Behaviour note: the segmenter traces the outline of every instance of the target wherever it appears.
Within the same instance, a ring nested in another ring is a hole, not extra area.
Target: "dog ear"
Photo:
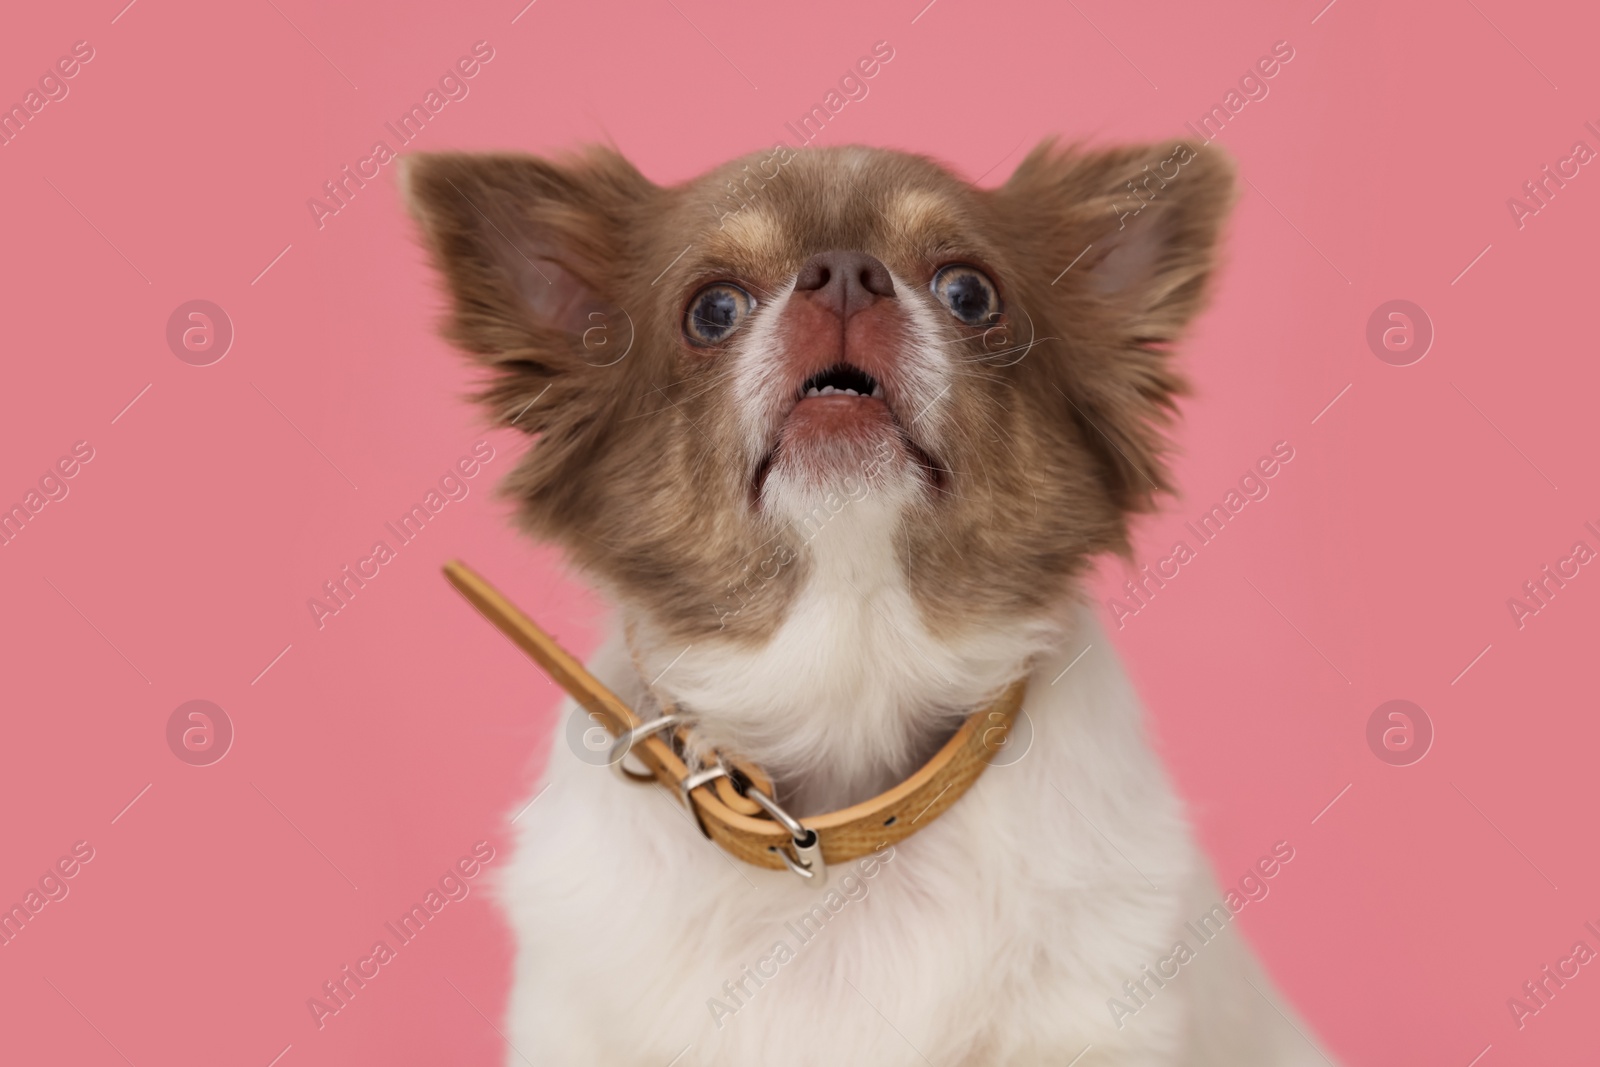
[[[489,370],[491,376],[476,398],[488,405],[497,424],[545,435],[546,447],[564,430],[574,432],[591,421],[598,370],[612,365],[633,341],[631,321],[621,309],[618,291],[627,261],[627,232],[660,191],[615,151],[597,148],[561,164],[523,155],[417,154],[402,160],[402,191],[446,286],[450,304],[443,335]]]
[[[1136,343],[1159,344],[1173,342],[1201,307],[1220,228],[1233,200],[1234,166],[1219,147],[1177,141],[1094,152],[1060,148],[1048,140],[1031,152],[1001,190],[1002,197],[1033,219],[1035,254],[1072,266],[1056,278],[1071,290],[1085,290],[1105,305],[1115,326]]]
[[[1015,244],[1040,278],[1028,286],[1024,298],[1042,309],[1065,344],[1070,358],[1052,361],[1050,384],[1070,403],[1066,415],[1080,423],[1083,439],[1101,456],[1114,502],[1125,511],[1148,510],[1156,493],[1171,491],[1163,460],[1165,443],[1162,432],[1186,383],[1171,365],[1170,348],[1203,305],[1221,228],[1233,200],[1233,165],[1220,148],[1176,141],[1090,152],[1046,142],[1032,151],[997,194]]]

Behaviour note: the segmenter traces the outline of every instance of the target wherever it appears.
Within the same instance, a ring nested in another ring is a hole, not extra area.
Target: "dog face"
[[[595,149],[562,163],[508,154],[411,156],[405,171],[407,195],[451,299],[445,334],[489,373],[479,397],[496,421],[538,438],[505,486],[530,533],[560,543],[583,569],[673,637],[759,642],[771,636],[818,562],[813,538],[839,516],[830,540],[844,553],[889,554],[931,632],[951,634],[993,618],[1049,611],[1095,553],[1126,550],[1128,518],[1167,488],[1162,431],[1182,386],[1169,349],[1201,304],[1219,227],[1232,195],[1231,167],[1218,151],[1175,143],[1090,153],[1041,145],[1000,189],[980,190],[926,158],[871,148],[777,149],[735,161],[681,186],[656,187],[614,151]]]

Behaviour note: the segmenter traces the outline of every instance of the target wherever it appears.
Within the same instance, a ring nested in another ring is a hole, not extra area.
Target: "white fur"
[[[1013,764],[992,767],[952,809],[899,845],[851,900],[803,947],[788,929],[857,868],[836,865],[820,890],[790,874],[748,867],[719,853],[663,789],[622,784],[610,771],[579,761],[557,735],[545,776],[549,791],[519,819],[516,853],[501,893],[519,942],[508,1018],[509,1063],[641,1065],[764,1064],[1065,1064],[1090,1045],[1079,1065],[1307,1065],[1324,1062],[1263,997],[1274,996],[1230,927],[1118,1029],[1107,1001],[1173,948],[1183,929],[1221,899],[1193,845],[1162,771],[1144,742],[1137,700],[1088,609],[1081,609],[1063,651],[1038,662],[1025,706],[1035,734],[1029,752]],[[796,709],[797,758],[810,762],[820,747],[848,765],[861,736],[847,721],[892,688],[872,683],[838,700],[847,683],[796,671],[773,690]],[[846,650],[854,679],[910,669],[903,657],[870,662],[888,644],[844,640],[806,649],[824,666],[848,665],[827,650]],[[667,674],[699,677],[744,678],[728,652],[689,653]],[[614,638],[596,658],[596,671],[625,695],[639,692],[628,657]],[[988,647],[967,658],[950,651],[939,665],[969,684],[987,667],[1004,679]],[[758,989],[744,974],[782,938],[799,951]],[[722,984],[742,981],[752,993],[731,1017],[708,1002],[737,1006]],[[868,642],[877,629],[860,613],[844,630]],[[1053,686],[1052,680],[1086,644],[1091,650]],[[752,665],[756,675],[777,669],[764,652]],[[760,692],[756,681],[729,688],[743,697]],[[797,620],[796,641],[816,634]]]
[[[864,799],[912,771],[959,721],[1026,669],[1031,746],[1021,758],[990,768],[952,808],[878,859],[869,878],[859,864],[835,865],[825,887],[735,861],[704,839],[687,813],[660,787],[631,785],[577,757],[564,741],[571,702],[563,706],[540,798],[517,819],[515,855],[499,889],[518,944],[508,1015],[508,1064],[567,1065],[982,1065],[1288,1067],[1325,1061],[1291,1025],[1231,924],[1130,1018],[1116,1019],[1107,1003],[1188,935],[1181,928],[1220,900],[1161,768],[1144,740],[1140,705],[1089,609],[1066,603],[1055,617],[1025,618],[943,642],[925,628],[894,556],[894,530],[913,513],[918,475],[904,465],[879,474],[809,533],[806,580],[773,640],[755,651],[713,638],[682,649],[662,640],[642,614],[629,610],[644,671],[665,697],[696,713],[699,738],[761,765],[779,784],[781,801],[807,813]],[[736,374],[754,456],[769,438],[773,319],[787,292],[751,323]],[[911,318],[920,359],[917,405],[929,404],[930,433],[938,433],[938,394],[953,372],[919,303]],[[621,636],[612,636],[592,664],[601,679],[641,709],[651,705]],[[777,471],[763,504],[798,525],[830,491]],[[760,984],[745,969],[768,968],[779,940],[795,954]],[[818,932],[802,945],[792,927],[819,905]]]

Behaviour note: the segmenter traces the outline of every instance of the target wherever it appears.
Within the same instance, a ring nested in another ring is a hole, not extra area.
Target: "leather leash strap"
[[[826,864],[849,862],[885,844],[897,844],[941,815],[974,783],[1003,745],[1025,694],[1025,679],[1010,685],[992,705],[974,712],[930,760],[909,777],[875,797],[851,807],[798,820],[817,835]],[[644,721],[541,628],[487,582],[457,560],[445,564],[444,575],[462,595],[616,737]],[[778,870],[787,866],[779,851],[791,846],[791,833],[733,788],[727,777],[694,788],[689,795],[702,829],[727,853],[749,864]],[[640,760],[662,785],[678,796],[690,770],[665,737],[656,733],[635,743],[630,754]],[[771,784],[758,771],[735,763],[758,789],[772,797]]]

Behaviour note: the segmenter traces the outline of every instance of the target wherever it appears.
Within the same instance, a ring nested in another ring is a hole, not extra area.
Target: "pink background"
[[[1198,388],[1181,429],[1183,498],[1142,526],[1137,560],[1152,562],[1276,440],[1296,456],[1229,528],[1113,637],[1147,698],[1160,744],[1225,883],[1282,838],[1297,856],[1239,919],[1280,982],[1336,1053],[1351,1064],[1577,1064],[1600,1054],[1600,966],[1589,966],[1520,1031],[1505,1002],[1600,920],[1594,694],[1600,567],[1589,566],[1519,631],[1505,602],[1600,521],[1592,319],[1600,176],[1582,172],[1520,231],[1505,202],[1600,122],[1592,11],[1497,1],[1198,5],[895,3],[738,4],[705,0],[600,5],[516,0],[425,5],[189,2],[104,0],[14,8],[0,37],[0,102],[18,99],[76,40],[96,55],[0,155],[6,386],[0,393],[0,504],[16,503],[77,440],[96,454],[0,555],[4,714],[0,761],[0,904],[19,899],[78,840],[96,855],[0,954],[0,1059],[81,1064],[495,1064],[508,967],[506,933],[482,891],[453,905],[319,1032],[304,1003],[480,839],[499,846],[543,759],[557,693],[443,583],[439,563],[464,557],[581,652],[593,645],[600,608],[545,552],[516,539],[489,491],[523,443],[498,434],[487,470],[320,632],[305,604],[483,435],[462,394],[467,372],[432,332],[440,304],[396,199],[391,165],[319,231],[305,203],[479,39],[496,54],[412,147],[553,150],[609,136],[655,181],[678,181],[732,155],[771,144],[880,39],[896,56],[819,138],[923,150],[994,184],[1045,134],[1113,141],[1179,135],[1281,39],[1296,55],[1220,135],[1246,177],[1216,298],[1186,352]],[[1386,766],[1366,747],[1366,718],[1393,697],[1418,702],[1437,730],[1432,752],[1413,767]],[[1407,368],[1380,363],[1363,338],[1372,309],[1396,297],[1422,305],[1437,331],[1427,358]],[[222,305],[237,330],[231,351],[211,367],[180,363],[164,341],[171,311],[196,297]],[[238,734],[221,763],[189,767],[166,747],[167,717],[191,698],[220,703]],[[1122,579],[1112,562],[1098,592],[1102,605]]]

